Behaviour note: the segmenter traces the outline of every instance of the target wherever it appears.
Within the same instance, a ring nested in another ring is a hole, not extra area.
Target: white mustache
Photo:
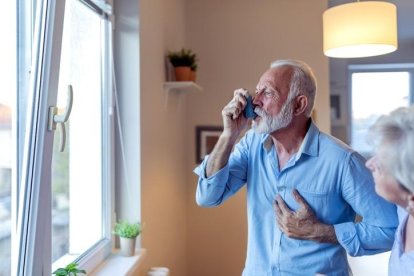
[[[255,107],[254,111],[258,116],[263,117],[267,116],[267,114],[263,109],[259,107]]]

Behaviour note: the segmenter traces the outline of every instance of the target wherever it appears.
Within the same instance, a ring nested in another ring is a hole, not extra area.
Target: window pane
[[[365,73],[352,73],[352,131],[351,146],[356,150],[366,155],[372,150],[366,139],[368,129],[381,115],[386,114],[398,107],[404,106],[408,106],[409,102],[409,93],[410,89],[409,76],[409,72],[369,72]]]
[[[103,209],[102,198],[103,172],[102,149],[104,148],[102,134],[103,119],[102,73],[101,50],[102,46],[101,37],[101,18],[88,7],[80,2],[73,0],[67,0],[65,12],[58,97],[58,105],[62,110],[66,105],[66,101],[68,85],[73,85],[73,106],[69,121],[66,125],[66,147],[63,153],[58,151],[61,133],[57,132],[55,138],[52,173],[52,195],[53,199],[52,218],[52,254],[53,262],[65,255],[78,255],[83,253],[103,238],[102,213]]]
[[[6,96],[11,96],[8,92],[1,95],[0,104],[0,261],[0,275],[10,275],[11,255],[11,197],[12,175],[12,170],[16,170],[12,162],[13,149],[12,144],[12,123],[11,125],[12,116],[11,112],[12,108]]]
[[[11,271],[11,231],[13,223],[12,218],[12,204],[14,204],[12,197],[12,185],[16,183],[13,177],[16,173],[16,143],[14,139],[16,132],[15,116],[16,112],[16,99],[15,97],[17,89],[16,85],[17,81],[17,58],[16,47],[17,43],[16,36],[16,23],[17,19],[16,14],[16,3],[13,1],[7,1],[1,6],[4,13],[0,18],[0,36],[3,40],[0,44],[0,72],[2,87],[0,94],[0,261],[0,275],[10,275]]]

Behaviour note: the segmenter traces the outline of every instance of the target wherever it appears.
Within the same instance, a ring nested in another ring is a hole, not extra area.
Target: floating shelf
[[[167,93],[171,92],[172,91],[183,93],[197,93],[202,91],[202,87],[201,87],[195,83],[190,81],[181,81],[177,82],[165,82],[164,84],[164,88]]]

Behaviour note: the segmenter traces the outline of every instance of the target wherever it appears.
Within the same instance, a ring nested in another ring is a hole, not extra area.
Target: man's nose
[[[260,103],[260,97],[261,93],[257,93],[259,94],[254,94],[256,95],[252,96],[252,102],[254,106],[258,106]]]

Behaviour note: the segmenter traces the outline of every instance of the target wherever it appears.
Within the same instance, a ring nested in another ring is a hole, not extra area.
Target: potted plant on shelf
[[[191,64],[190,70],[191,68],[190,73],[190,75],[189,80],[195,82],[196,80],[196,72],[198,67],[197,60],[196,58],[195,58],[192,65]]]
[[[191,68],[193,67],[194,71],[197,67],[196,62],[197,61],[196,54],[191,51],[193,50],[189,49],[182,48],[180,51],[169,51],[167,56],[169,60],[174,68],[176,81],[190,81]]]
[[[135,254],[135,250],[136,238],[142,231],[141,224],[139,223],[130,223],[126,221],[121,221],[117,223],[116,222],[115,227],[113,233],[118,236],[120,240],[120,244],[121,254],[124,256],[132,256]]]
[[[86,271],[77,268],[78,264],[73,262],[73,263],[68,264],[65,268],[59,268],[51,274],[55,274],[57,276],[77,276],[79,272],[81,274],[86,274]]]

